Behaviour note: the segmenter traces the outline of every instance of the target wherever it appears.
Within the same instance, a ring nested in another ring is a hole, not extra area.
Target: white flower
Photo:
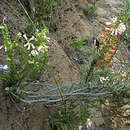
[[[7,47],[5,47],[5,52],[7,52]]]
[[[123,71],[120,71],[121,76],[126,77],[127,75],[127,73]]]
[[[0,69],[7,70],[8,68],[8,66],[6,65],[0,65]]]
[[[83,125],[82,127],[80,124],[79,129],[80,130],[82,130]]]
[[[37,56],[39,54],[36,50],[32,50],[31,52],[32,56]]]
[[[112,30],[111,35],[115,35],[120,34],[121,35],[126,29],[126,27],[124,23],[120,23],[118,27],[115,29],[110,29]]]
[[[3,46],[4,45],[0,46],[0,49],[4,48],[3,47]]]
[[[100,82],[103,83],[104,81],[108,81],[109,79],[109,77],[103,78],[105,77],[100,77]]]
[[[118,31],[119,30],[115,29],[115,35],[117,35]]]
[[[113,23],[110,22],[106,22],[106,25],[111,25]]]
[[[106,22],[106,25],[113,25],[109,28],[110,27],[105,28],[105,30],[110,30],[111,31],[111,35],[115,35],[120,34],[121,35],[126,29],[126,27],[124,23],[122,23],[121,19],[119,22],[119,26],[115,28],[116,25],[115,25],[118,19],[116,18],[118,17],[114,18],[113,17],[112,22]]]
[[[40,45],[38,48],[39,53],[40,52],[43,52],[44,51],[44,47]]]
[[[23,46],[28,48],[26,49],[29,50],[30,50],[31,46],[33,50],[34,48],[35,50],[35,46],[31,43],[28,42],[28,43]]]
[[[116,16],[114,19],[113,17],[111,21],[113,22],[106,22],[106,26],[107,24],[108,26],[116,22],[117,20]]]
[[[92,122],[88,117],[86,127],[88,128],[92,126]]]
[[[49,47],[45,45],[44,46],[40,45],[38,48],[38,50],[39,52],[48,51],[48,49]]]
[[[111,29],[109,28],[105,28],[106,31]]]
[[[118,32],[117,29],[111,29],[111,35],[117,35]]]
[[[9,87],[6,87],[5,90],[8,91],[9,89]]]
[[[113,17],[115,18],[112,18],[112,23],[115,23],[117,21],[117,17]]]
[[[28,40],[31,41],[36,37],[33,36]]]
[[[7,64],[6,66],[5,64],[3,67],[4,70],[7,70],[8,68]]]
[[[28,39],[25,33],[23,36],[27,41]]]
[[[80,124],[79,129],[80,130],[82,130],[82,126]]]
[[[111,35],[114,35],[115,30],[113,29],[111,29]]]
[[[121,35],[126,29],[126,27],[124,23],[120,23],[118,28],[117,29],[118,33]]]
[[[36,32],[39,32],[38,28],[37,30],[36,28]]]
[[[49,48],[50,47],[45,45],[44,47],[45,51],[48,51]]]

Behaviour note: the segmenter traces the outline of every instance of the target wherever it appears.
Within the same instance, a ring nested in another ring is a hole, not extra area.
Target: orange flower
[[[103,43],[107,41],[104,39],[101,40],[102,44]]]
[[[112,68],[113,64],[113,63],[109,64],[104,68]]]
[[[109,52],[114,55],[116,52],[117,51],[111,48],[110,50],[109,48]]]
[[[118,41],[118,38],[117,37],[113,37],[112,40],[116,42]]]
[[[112,43],[116,46],[119,44],[116,42]]]
[[[105,56],[104,60],[107,64],[108,63],[112,60],[113,54],[109,54],[108,56]]]
[[[115,45],[114,47],[113,45],[112,49],[116,49]]]
[[[107,34],[107,32],[104,32],[103,35],[106,36]]]
[[[111,28],[111,26],[109,25],[105,26],[108,28]]]
[[[112,44],[108,44],[108,47],[112,48],[110,47],[114,46]]]
[[[106,31],[109,33],[112,31],[110,29]]]
[[[120,36],[118,35],[117,37],[119,41],[120,37]]]
[[[101,61],[97,61],[96,64],[97,66],[101,66]]]

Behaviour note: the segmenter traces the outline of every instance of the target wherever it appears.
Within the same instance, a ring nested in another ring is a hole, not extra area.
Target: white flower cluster
[[[90,128],[92,125],[92,120],[89,118],[87,119],[86,128]],[[79,127],[79,130],[82,130],[83,126],[81,124]]]
[[[109,77],[103,78],[105,77],[100,77],[100,82],[103,83],[105,82],[103,81],[109,81]]]
[[[38,56],[40,52],[41,53],[45,51],[48,51],[48,46],[44,45],[42,45],[44,46],[40,45],[37,47],[35,47],[33,43],[30,42],[36,39],[35,38],[33,35],[29,40],[26,35],[25,33],[23,36],[27,42],[24,46],[25,47],[27,47],[27,50],[31,50],[31,55],[34,56]]]
[[[124,23],[123,24],[121,20],[119,21],[119,25],[116,27],[115,28],[118,18],[117,20],[117,18],[113,18],[112,21],[113,22],[106,22],[106,25],[110,26],[108,25],[115,25],[115,26],[110,28],[108,27],[106,29],[106,30],[110,30],[111,31],[111,35],[117,35],[117,34],[121,35],[126,29],[126,27]]]
[[[87,124],[86,127],[88,128],[92,126],[92,120],[88,118],[87,120]]]
[[[0,65],[0,70],[7,70],[8,69],[8,65]]]

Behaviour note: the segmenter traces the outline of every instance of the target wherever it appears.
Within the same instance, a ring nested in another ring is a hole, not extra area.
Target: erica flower
[[[126,27],[124,23],[120,23],[118,28],[117,29],[118,33],[121,35],[126,29]]]
[[[26,35],[25,33],[23,36],[27,41],[31,41],[34,40],[35,37],[33,35],[29,40]]]
[[[107,54],[104,59],[105,62],[108,63],[112,60],[113,54]]]
[[[111,22],[106,22],[107,27],[108,26],[112,24]]]
[[[92,122],[88,117],[86,125],[87,129],[88,128],[92,126]]]
[[[35,37],[33,36],[28,40],[30,41],[34,40]]]
[[[100,82],[103,83],[104,81],[108,81],[109,79],[109,77],[105,77],[104,79],[104,77],[100,77]]]
[[[1,45],[3,46],[0,46],[0,50],[1,49],[5,46]]]
[[[23,46],[28,48],[26,49],[29,50],[30,50],[32,46],[32,49],[35,49],[35,46],[31,43],[28,42],[28,43]]]
[[[43,52],[44,51],[44,47],[40,45],[37,50],[40,52]]]
[[[111,63],[107,65],[106,64],[105,68],[112,68],[113,64],[114,63]]]
[[[31,43],[30,42],[36,37],[32,36],[29,40],[26,35],[25,33],[23,36],[26,40],[28,42],[23,46],[28,48],[26,49],[28,50],[32,49],[30,48],[35,49],[35,46]]]
[[[49,47],[45,45],[44,46],[40,45],[37,50],[40,52],[47,51],[48,51],[48,49]]]
[[[7,70],[8,68],[8,66],[6,65],[0,65],[0,70]]]
[[[111,48],[110,47],[109,52],[114,55],[116,52],[116,50]]]
[[[111,35],[117,35],[117,34],[121,35],[126,29],[126,27],[124,23],[123,24],[121,20],[120,19],[119,24],[117,27],[118,22],[116,25],[116,23],[118,19],[117,18],[113,18],[112,21],[113,22],[106,22],[107,27],[104,29],[111,32]]]
[[[23,36],[27,41],[28,39],[25,33]]]
[[[32,56],[36,56],[40,54],[35,50],[32,50],[31,53]]]
[[[79,128],[79,130],[82,130],[82,125],[80,125]]]
[[[96,64],[97,66],[101,66],[101,61],[97,61]]]
[[[112,18],[112,23],[116,23],[117,21],[117,17],[113,17],[115,18]]]

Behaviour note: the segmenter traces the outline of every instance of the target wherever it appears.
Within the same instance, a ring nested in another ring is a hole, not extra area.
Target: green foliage
[[[89,18],[96,17],[97,15],[97,6],[87,5],[86,8],[83,9],[84,14]]]
[[[46,28],[42,29],[41,31],[37,30],[34,35],[29,39],[24,33],[23,37],[19,32],[16,36],[15,40],[13,42],[10,38],[7,26],[5,24],[4,26],[0,26],[0,28],[2,31],[3,36],[4,40],[4,44],[1,48],[5,51],[7,58],[6,57],[7,64],[9,67],[8,72],[6,73],[2,73],[0,78],[3,83],[5,87],[15,87],[15,86],[19,87],[20,84],[24,79],[29,80],[35,80],[39,78],[44,70],[44,68],[47,62],[48,52],[48,46],[47,48],[46,43],[49,39],[46,35],[47,31],[48,32]]]
[[[81,40],[77,38],[73,39],[71,43],[74,47],[76,50],[81,51],[81,50],[83,46],[83,45],[87,45],[88,43],[88,39],[86,38],[81,39]]]
[[[57,118],[55,117],[49,116],[49,121],[51,125],[52,128],[54,129],[55,128],[59,130],[68,130],[68,126],[67,126],[69,122],[67,121],[65,115],[63,114],[62,113],[59,109],[58,113],[58,117]]]
[[[67,104],[65,104],[66,108],[63,108],[59,110],[56,116],[49,116],[49,121],[53,129],[56,128],[60,130],[69,130],[69,128],[74,128],[74,126],[78,127],[76,126],[81,123],[84,125],[86,124],[88,120],[91,116],[91,113],[90,112],[82,102],[77,103],[79,104],[73,103],[71,103],[68,107]]]
[[[36,18],[39,22],[43,19],[50,20],[51,18],[54,14],[53,15],[54,11],[54,2],[56,6],[56,8],[55,6],[56,10],[57,10],[61,3],[61,0],[40,0],[40,1],[35,3],[35,14]]]
[[[5,93],[9,94],[14,91],[14,88],[12,87],[6,88],[7,90],[7,92]]]

